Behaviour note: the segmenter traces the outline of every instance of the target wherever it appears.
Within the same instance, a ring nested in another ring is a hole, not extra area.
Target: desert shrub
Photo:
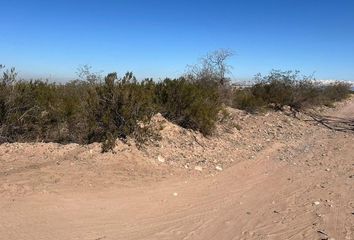
[[[80,75],[80,79],[63,84],[52,83],[41,80],[16,80],[16,74],[14,70],[6,71],[1,79],[0,92],[0,136],[10,141],[49,141],[65,143],[74,142],[85,144],[95,142],[102,142],[102,152],[113,150],[116,138],[126,139],[129,135],[133,137],[141,144],[151,137],[158,138],[156,134],[149,129],[139,126],[148,123],[153,115],[160,112],[168,119],[184,127],[200,131],[204,134],[210,134],[217,119],[217,114],[221,107],[219,99],[218,87],[216,83],[205,84],[184,79],[166,80],[156,84],[151,78],[138,82],[130,71],[119,79],[116,73],[110,73],[104,78],[90,72],[90,68],[84,67]]]
[[[281,109],[285,105],[289,105],[292,109],[297,111],[309,107],[332,104],[333,102],[342,100],[348,96],[350,91],[350,85],[343,82],[338,82],[327,85],[317,81],[311,76],[306,76],[300,77],[299,72],[285,71],[287,72],[277,71],[272,71],[269,75],[262,78],[253,86],[252,90],[254,95],[263,99],[266,103],[271,105],[277,109]]]
[[[319,83],[311,79],[305,78],[304,79],[297,81],[295,81],[291,87],[292,93],[292,102],[289,104],[293,109],[298,110],[308,107],[321,105],[321,96],[322,96],[321,92],[322,84]]]
[[[265,106],[265,103],[262,98],[260,98],[254,95],[251,90],[251,89],[246,88],[248,89],[236,89],[233,91],[232,102],[232,107],[239,109],[244,110],[248,112],[253,113],[259,112],[263,110]]]
[[[196,82],[191,82],[183,78],[178,79],[166,79],[157,85],[157,90],[158,102],[161,107],[161,111],[162,115],[171,121],[183,127],[197,130],[206,135],[211,134],[214,128],[218,113],[221,108],[221,104],[218,93],[218,87],[215,83],[213,86],[210,82],[208,85],[200,84]]]
[[[294,95],[295,87],[297,79],[297,72],[294,73],[290,71],[285,72],[277,71],[272,71],[268,76],[263,77],[259,75],[256,77],[256,83],[251,89],[253,95],[258,99],[262,99],[265,103],[273,105],[275,109],[280,109],[286,105],[292,106],[295,102]]]
[[[34,140],[42,135],[46,135],[46,129],[58,123],[58,115],[56,101],[56,95],[55,86],[46,82],[38,81],[31,81],[27,82],[19,81],[8,87],[12,89],[11,95],[8,98],[6,104],[6,115],[3,124],[4,125],[3,129],[8,137],[21,140],[27,138]]]
[[[270,74],[265,76],[257,75],[255,79],[255,83],[252,87],[248,89],[234,90],[233,99],[233,106],[237,108],[246,110],[252,112],[254,112],[265,107],[281,110],[285,106],[290,106],[292,110],[297,111],[310,107],[324,105],[331,106],[335,101],[339,101],[347,97],[350,93],[350,85],[342,82],[338,82],[327,85],[317,81],[311,76],[300,76],[298,71],[287,71],[273,70]]]
[[[155,83],[150,80],[145,80],[138,83],[135,79],[132,73],[128,73],[122,78],[118,79],[116,73],[106,75],[104,83],[95,85],[93,89],[90,87],[87,101],[88,105],[88,117],[89,127],[87,139],[88,142],[92,142],[96,141],[100,142],[108,140],[111,138],[119,138],[124,139],[128,136],[133,135],[137,128],[137,122],[148,122],[153,114],[157,113],[157,108],[155,102]]]
[[[125,123],[124,130],[123,128],[124,134],[129,135],[134,132],[137,128],[137,123],[140,122],[146,123],[149,122],[150,118],[159,111],[159,107],[157,103],[156,94],[156,85],[151,79],[147,79],[139,83],[135,81],[127,83],[124,77],[119,86],[120,93],[122,97],[121,101],[123,102],[123,116]]]
[[[60,103],[59,108],[61,122],[60,131],[60,139],[56,140],[57,141],[64,143],[74,142],[79,143],[87,143],[87,137],[89,114],[89,110],[88,105],[86,100],[88,97],[88,86],[85,82],[79,81],[72,81],[65,84],[66,85],[61,85],[57,88],[59,97],[58,98]]]
[[[332,102],[339,101],[346,98],[350,95],[351,91],[351,85],[348,83],[342,82],[336,81],[338,82],[335,82],[325,86],[323,89],[323,96],[325,96],[324,102],[327,104],[331,103]]]

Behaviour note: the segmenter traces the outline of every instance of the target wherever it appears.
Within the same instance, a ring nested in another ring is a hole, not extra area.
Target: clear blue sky
[[[79,65],[86,64],[92,65],[95,70],[116,71],[121,74],[130,69],[140,78],[155,77],[176,76],[184,72],[186,65],[194,63],[207,52],[220,48],[229,48],[237,53],[230,63],[234,66],[233,77],[239,79],[247,79],[259,72],[266,73],[273,69],[297,69],[306,74],[314,73],[318,79],[331,79],[354,80],[354,0],[238,0],[229,1],[223,0],[207,1],[178,0],[173,1],[161,0],[109,0],[91,1],[87,0],[29,1],[8,0],[0,2],[0,21],[1,25],[0,44],[0,63],[17,68],[23,77],[50,77],[54,79],[63,79],[74,78],[76,69]]]

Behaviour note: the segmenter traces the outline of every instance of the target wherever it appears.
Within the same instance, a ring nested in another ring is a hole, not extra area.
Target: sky
[[[217,0],[213,1],[173,0],[103,0],[97,1],[85,0],[37,1],[0,0],[0,64],[16,67],[21,77],[28,78],[48,78],[59,82],[76,78],[77,67],[86,64],[90,65],[94,71],[116,72],[120,75],[132,70],[138,78],[152,77],[156,78],[177,77],[185,72],[187,64],[194,64],[207,53],[221,48],[234,50],[235,56],[229,61],[233,67],[231,76],[235,81],[251,79],[257,73],[267,74],[271,69],[299,70],[304,74],[315,74],[316,79],[354,80],[354,0],[348,0]]]

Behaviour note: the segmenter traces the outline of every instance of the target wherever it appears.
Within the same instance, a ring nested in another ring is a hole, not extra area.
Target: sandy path
[[[117,188],[103,189],[99,191],[73,191],[69,188],[57,193],[35,193],[31,195],[19,197],[5,197],[0,200],[0,239],[86,239],[90,240],[109,239],[329,239],[333,238],[339,240],[354,239],[354,134],[350,132],[337,132],[325,130],[289,144],[277,143],[259,152],[253,160],[241,162],[213,177],[173,178],[144,187]],[[332,116],[350,119],[354,119],[354,101]],[[279,154],[285,151],[291,151],[292,155],[291,161],[279,161]]]

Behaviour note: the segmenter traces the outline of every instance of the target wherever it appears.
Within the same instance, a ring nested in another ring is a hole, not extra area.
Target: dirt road
[[[334,131],[319,125],[312,127],[319,129],[291,142],[275,142],[257,153],[252,160],[240,162],[216,175],[184,177],[181,175],[169,177],[165,180],[126,187],[116,185],[98,190],[82,191],[70,187],[50,193],[40,192],[20,196],[3,194],[0,200],[0,239],[8,240],[13,239],[39,240],[56,239],[85,239],[89,240],[130,239],[263,239],[328,239],[345,240],[354,239],[354,131],[346,128],[342,131]],[[354,101],[332,114],[327,126],[335,125],[339,120],[350,126],[354,120]],[[8,180],[9,176],[1,176],[0,181]],[[290,157],[285,160],[281,159],[284,154]],[[32,176],[28,172],[26,177]]]

